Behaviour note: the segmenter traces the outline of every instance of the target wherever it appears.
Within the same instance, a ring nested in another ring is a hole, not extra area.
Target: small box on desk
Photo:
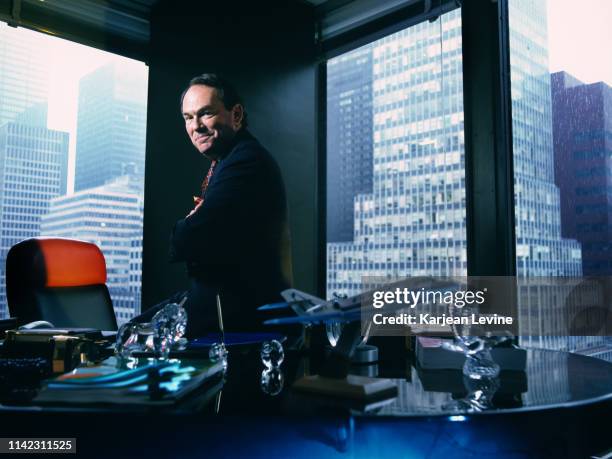
[[[419,367],[425,370],[451,370],[462,369],[465,361],[465,355],[460,352],[455,352],[444,348],[442,343],[446,340],[451,341],[447,338],[416,337],[416,360]],[[491,350],[491,355],[494,361],[499,365],[501,370],[516,371],[525,371],[526,365],[526,350],[514,347],[496,347]]]

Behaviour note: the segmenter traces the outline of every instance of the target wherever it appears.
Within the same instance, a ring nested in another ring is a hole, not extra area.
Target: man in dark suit
[[[291,265],[285,189],[278,165],[269,153],[247,130],[247,115],[238,95],[227,81],[215,74],[204,74],[192,79],[181,97],[181,110],[187,133],[195,148],[212,163],[202,185],[201,195],[194,198],[195,207],[186,217],[177,221],[172,232],[170,244],[170,261],[185,262],[192,283],[185,306],[188,314],[187,336],[193,337],[219,329],[215,296],[220,295],[225,331],[257,330],[265,316],[256,312],[257,307],[270,302],[281,301],[280,291],[289,287],[291,280]]]

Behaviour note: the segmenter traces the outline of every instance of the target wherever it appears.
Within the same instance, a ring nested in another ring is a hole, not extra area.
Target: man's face
[[[182,105],[182,112],[185,123],[186,130],[195,148],[209,159],[217,159],[225,153],[231,140],[240,128],[242,120],[242,106],[237,104],[228,111],[218,96],[216,88],[203,85],[192,85],[185,94]]]

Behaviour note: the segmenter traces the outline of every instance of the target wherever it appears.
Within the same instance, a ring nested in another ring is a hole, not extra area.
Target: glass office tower
[[[561,238],[560,201],[560,192],[554,181],[554,163],[551,89],[548,56],[546,2],[531,0],[511,0],[509,4],[510,12],[510,42],[513,146],[514,158],[516,237],[517,270],[518,276],[578,276],[582,274],[582,261],[580,244],[576,240]]]
[[[555,157],[555,180],[561,191],[561,215],[563,236],[577,239],[582,245],[582,256],[583,272],[585,276],[612,276],[612,216],[610,212],[612,208],[612,170],[609,165],[609,157],[612,152],[612,87],[603,82],[586,84],[565,72],[561,71],[551,74],[553,118],[553,133]]]
[[[585,276],[612,276],[612,197],[610,193],[612,186],[612,169],[609,164],[609,158],[612,153],[612,88],[603,81],[585,84],[566,72],[561,71],[551,74],[553,118],[553,133],[555,157],[555,180],[561,191],[561,210],[562,232],[563,236],[576,238],[582,244],[582,267]],[[593,337],[572,338],[573,345],[578,348],[588,349],[588,354],[612,361],[612,337]]]
[[[329,159],[327,169],[327,211],[328,215],[327,242],[344,242],[353,240],[355,221],[353,207],[354,200],[357,195],[372,192],[373,165],[372,160],[373,147],[372,138],[373,121],[372,98],[372,50],[368,45],[355,52],[346,54],[329,62],[327,69],[328,86],[327,99],[327,150]]]
[[[133,65],[110,63],[95,70],[81,79],[79,87],[76,154],[75,191],[102,185],[109,180],[124,175],[130,168],[139,178],[144,178],[144,166],[146,135],[146,105],[147,97],[146,70],[138,63]]]
[[[423,275],[466,275],[465,187],[460,13],[457,9],[432,23],[425,22],[376,41],[367,47],[348,53],[358,55],[371,50],[372,58],[373,188],[371,193],[358,194],[353,201],[354,229],[351,242],[329,242],[327,246],[327,293],[355,294],[360,292],[363,275],[396,278]],[[329,61],[328,68],[336,67],[341,57]],[[334,151],[328,151],[328,164],[333,162]],[[329,225],[337,216],[328,212]]]
[[[47,102],[49,85],[45,51],[40,45],[38,38],[30,32],[13,28],[0,22],[0,126],[10,121],[14,121],[17,116],[22,115],[25,110],[36,104]]]

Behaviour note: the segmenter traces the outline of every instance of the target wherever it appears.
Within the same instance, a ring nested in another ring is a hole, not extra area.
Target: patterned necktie
[[[201,185],[201,196],[193,196],[193,199],[195,207],[188,216],[191,216],[202,202],[203,202],[205,193],[210,181],[217,163],[214,159],[211,164],[207,174]]]
[[[204,196],[206,191],[209,184],[209,182],[214,172],[214,170],[217,164],[217,160],[213,160],[211,163],[210,167],[206,176],[201,185],[201,193],[202,199]]]

